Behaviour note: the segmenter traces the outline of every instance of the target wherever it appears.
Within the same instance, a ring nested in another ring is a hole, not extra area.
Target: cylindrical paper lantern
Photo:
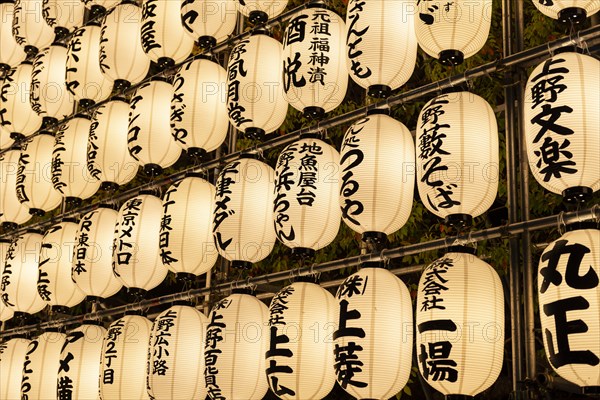
[[[245,133],[247,137],[260,139],[266,133],[270,133],[278,129],[285,119],[288,105],[283,92],[283,79],[279,68],[283,51],[280,42],[268,36],[262,30],[239,42],[231,52],[228,63],[227,90],[227,101],[229,120],[235,128]]]
[[[206,336],[207,318],[192,306],[175,305],[158,315],[153,323],[152,332],[148,347],[147,378],[148,393],[156,400],[189,399],[205,399],[207,394],[204,381],[204,340]]]
[[[299,111],[303,111],[306,116],[313,118],[320,119],[328,112],[339,106],[345,97],[348,83],[348,74],[346,66],[346,26],[343,20],[339,15],[317,4],[312,7],[299,12],[290,21],[285,31],[283,42],[283,66],[284,88],[288,102]]]
[[[218,64],[198,56],[197,58],[185,64],[176,76],[173,85],[175,90],[171,105],[171,133],[177,144],[192,155],[203,155],[218,148],[224,141],[227,135],[228,127],[226,96],[226,71]]]
[[[53,28],[44,23],[43,6],[44,0],[15,0],[14,5],[14,13],[12,23],[12,33],[17,43],[24,47],[25,51],[30,54],[35,54],[41,49],[48,47],[54,40],[55,36]]]
[[[18,192],[18,172],[20,153],[19,149],[13,149],[0,154],[0,177],[1,181],[0,190],[0,222],[12,225],[26,223],[31,217],[28,207],[19,201]]]
[[[265,22],[281,14],[287,6],[288,0],[237,0],[239,12],[248,17],[251,22],[256,24]]]
[[[22,373],[21,395],[21,399],[36,400],[42,400],[57,392],[57,377],[60,366],[60,358],[61,350],[66,340],[66,334],[53,331],[47,331],[31,341],[28,346]]]
[[[416,36],[420,47],[429,55],[440,60],[443,65],[457,65],[462,63],[464,59],[473,56],[485,45],[489,34],[492,18],[492,0],[461,0],[450,2],[443,0],[431,0],[427,1],[418,1],[418,11],[414,13]]]
[[[186,32],[193,40],[197,41],[202,48],[208,48],[212,47],[228,38],[233,32],[235,28],[237,20],[237,0],[183,0],[181,4],[181,14],[182,22]]]
[[[273,225],[273,184],[274,172],[272,168],[263,162],[249,158],[242,158],[227,165],[221,172],[216,183],[215,200],[213,214],[213,233],[218,252],[225,258],[231,261],[234,267],[250,268],[250,264],[261,261],[269,255],[275,244],[276,240]]]
[[[72,220],[66,220],[51,227],[45,232],[41,247],[39,269],[39,276],[37,284],[38,293],[43,300],[51,306],[66,307],[72,307],[78,304],[85,298],[85,294],[78,288],[71,278],[71,270],[73,259],[75,241],[78,228],[78,224]]]
[[[141,42],[143,50],[150,59],[163,67],[169,67],[181,62],[192,52],[194,41],[191,37],[187,35],[183,25],[181,14],[182,1],[162,0],[143,0],[142,9]]]
[[[133,2],[124,2],[116,7],[105,17],[101,31],[100,50],[100,67],[103,73],[119,87],[126,87],[139,82],[147,75],[150,65],[150,61],[143,51],[141,39],[141,8]]]
[[[339,154],[333,147],[318,139],[304,138],[288,146],[280,153],[275,174],[275,189],[274,216],[275,228],[278,239],[291,249],[293,253],[300,255],[312,255],[316,251],[330,244],[335,238],[338,232],[342,215],[338,200],[340,176],[339,165]]]
[[[335,371],[332,367],[334,363],[334,343],[327,338],[327,333],[338,329],[338,306],[333,296],[326,290],[314,283],[299,281],[284,288],[275,295],[271,302],[269,310],[269,347],[266,354],[266,374],[271,389],[279,398],[287,400],[302,399],[322,399],[333,389],[336,379]]]
[[[177,161],[181,153],[181,149],[171,135],[170,124],[171,101],[174,93],[174,87],[163,78],[154,78],[150,82],[140,85],[130,103],[128,141],[130,154],[143,166],[146,173],[151,174],[159,174],[163,169],[172,165]]]
[[[35,112],[30,102],[32,77],[33,66],[30,61],[25,61],[8,72],[3,83],[0,98],[0,122],[5,130],[10,132],[12,137],[17,136],[28,136],[35,132],[42,125],[42,117]]]
[[[409,130],[401,123],[387,115],[374,111],[365,118],[352,125],[345,135],[342,144],[340,156],[341,181],[339,198],[343,221],[353,230],[362,234],[364,240],[386,241],[386,236],[400,229],[407,221],[410,216],[414,193],[415,162],[414,143]]]
[[[100,182],[90,174],[87,168],[87,144],[91,123],[88,115],[78,115],[61,126],[55,137],[52,166],[52,181],[55,190],[61,193],[66,200],[77,203],[92,196],[99,188]]]
[[[114,230],[117,222],[118,212],[108,206],[100,205],[99,208],[84,215],[80,221],[75,244],[72,268],[72,278],[75,283],[89,298],[108,298],[115,294],[121,289],[122,285],[114,274],[112,267],[112,249],[114,237]]]
[[[461,246],[449,249],[449,253],[432,263],[425,269],[419,282],[416,311],[417,355],[419,370],[429,385],[446,395],[475,396],[490,387],[498,377],[503,365],[504,343],[504,294],[502,284],[496,271],[488,264],[476,257],[472,249]]]
[[[57,34],[67,34],[75,28],[83,25],[85,10],[85,5],[82,1],[66,0],[43,0],[43,15],[46,22]]]
[[[556,55],[540,64],[530,75],[526,88],[524,111],[526,145],[530,168],[535,179],[546,189],[557,194],[561,194],[569,201],[581,200],[600,189],[600,157],[598,151],[600,147],[600,117],[597,111],[600,107],[600,61],[588,55],[569,52]]]
[[[537,9],[545,15],[554,19],[558,19],[562,22],[572,22],[576,23],[583,22],[586,18],[591,16],[600,10],[600,1],[596,0],[533,0],[533,3]]]
[[[166,192],[163,199],[163,214],[160,235],[160,255],[163,263],[171,272],[198,275],[209,272],[216,262],[219,254],[216,248],[213,238],[212,222],[214,206],[215,186],[198,176],[190,175],[185,178],[173,184]]]
[[[119,98],[113,98],[112,100],[96,108],[93,115],[90,129],[87,156],[87,167],[90,175],[102,182],[101,188],[114,190],[130,181],[136,176],[139,166],[137,160],[130,155],[128,144],[129,116],[129,105],[125,99]]]
[[[22,143],[20,156],[18,164],[16,187],[17,197],[20,202],[29,208],[30,213],[36,215],[42,215],[47,211],[52,210],[60,205],[62,198],[61,194],[54,189],[52,181],[52,162],[55,138],[49,131],[42,131],[37,135]]]
[[[17,42],[12,34],[13,19],[14,11],[14,1],[7,1],[0,4],[0,70],[7,70],[16,66],[25,59],[26,54],[21,46]]]
[[[146,387],[146,369],[148,345],[152,329],[152,322],[143,316],[137,315],[126,315],[111,324],[105,335],[102,350],[100,376],[100,394],[102,399],[149,399]]]
[[[257,400],[261,399],[267,394],[268,386],[265,371],[266,367],[265,354],[268,349],[268,340],[267,327],[269,316],[268,307],[255,297],[247,294],[233,294],[215,305],[209,315],[204,352],[205,366],[204,374],[208,394],[212,400],[223,399],[234,399]]]
[[[70,332],[67,336],[65,343],[62,348],[60,357],[57,384],[57,399],[98,399],[100,386],[99,381],[103,339],[107,330],[98,323],[84,322],[84,324]]]
[[[421,200],[428,210],[452,225],[470,224],[472,219],[488,210],[496,198],[499,176],[499,157],[498,128],[494,111],[483,98],[468,92],[459,92],[440,95],[427,103],[419,115],[416,137],[417,185]]]
[[[3,302],[14,311],[33,314],[42,310],[46,304],[39,295],[37,289],[39,257],[42,241],[42,235],[36,232],[27,232],[14,240],[11,244],[6,254],[0,287],[0,291]]]
[[[4,343],[0,343],[0,398],[8,400],[17,399],[21,399],[21,383],[23,366],[30,341],[24,338],[13,338]]]
[[[416,0],[407,0],[393,1],[379,0],[366,2],[359,0],[350,0],[348,4],[348,11],[346,16],[347,36],[347,66],[350,77],[363,88],[367,89],[370,96],[382,98],[390,96],[391,92],[406,83],[412,75],[415,66],[418,46],[415,34],[413,13],[416,8]]]
[[[551,243],[543,253],[539,264],[538,285],[540,316],[545,350],[549,362],[559,376],[583,388],[584,393],[598,394],[600,387],[600,322],[600,231],[597,225],[581,226],[567,226],[567,232],[561,238]]]
[[[162,265],[159,248],[159,237],[162,215],[162,203],[161,199],[151,194],[143,193],[127,201],[121,206],[115,230],[113,250],[113,271],[126,287],[147,290],[152,289],[160,284],[167,275],[168,269]]]
[[[333,334],[335,345],[334,351],[335,359],[334,368],[337,375],[337,381],[346,392],[359,399],[387,399],[396,395],[406,384],[410,375],[412,359],[413,337],[413,318],[411,297],[406,285],[392,273],[376,264],[366,264],[360,271],[347,278],[338,289],[336,297],[339,302],[339,327]]]

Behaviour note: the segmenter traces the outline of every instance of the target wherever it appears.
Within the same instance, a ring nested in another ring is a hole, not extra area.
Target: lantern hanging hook
[[[467,69],[466,68],[463,74],[463,78],[467,88],[467,91],[471,91],[473,88],[473,84],[471,80],[468,77],[469,70]]]
[[[550,57],[554,57],[554,52],[551,46],[551,43],[549,42],[548,41],[547,46],[548,52],[550,56]]]
[[[560,235],[562,236],[565,232],[566,224],[564,218],[564,211],[561,211],[558,215],[557,217],[558,229]]]
[[[600,204],[595,204],[591,209],[592,218],[598,223],[600,223]]]
[[[385,254],[386,250],[387,249],[382,249],[379,254],[380,261],[385,265],[386,269],[389,265],[392,259]]]

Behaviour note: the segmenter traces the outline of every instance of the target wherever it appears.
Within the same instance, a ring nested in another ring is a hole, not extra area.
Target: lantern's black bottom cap
[[[34,208],[30,208],[29,210],[29,214],[35,216],[40,216],[40,217],[45,215],[45,211],[42,209]]]
[[[261,140],[263,139],[265,135],[265,131],[263,129],[254,127],[250,127],[245,129],[244,135],[247,139],[256,140]]]
[[[98,296],[86,296],[85,301],[91,303],[100,303],[102,300],[102,298]]]
[[[114,81],[113,89],[117,92],[121,92],[131,87],[131,82],[123,79],[118,79]]]
[[[585,9],[578,7],[569,7],[562,10],[558,13],[558,20],[563,23],[571,23],[578,24],[584,22],[587,18],[587,12]]]
[[[25,53],[27,53],[31,58],[31,56],[35,56],[39,51],[40,50],[36,47],[31,45],[26,45],[24,48]]]
[[[52,126],[56,126],[57,125],[59,121],[57,118],[45,116],[42,120],[42,124],[41,129],[46,129]]]
[[[312,106],[304,108],[303,113],[306,118],[309,118],[315,120],[320,120],[324,118],[326,113],[324,109],[321,107]]]
[[[54,42],[59,42],[65,38],[69,33],[69,29],[68,29],[64,27],[55,27],[54,29],[55,37]]]
[[[100,190],[105,191],[113,192],[119,189],[120,185],[114,182],[102,182],[100,186]]]
[[[10,134],[10,138],[17,142],[22,140],[25,139],[25,135],[22,134],[18,132],[11,132]]]
[[[205,35],[200,37],[199,37],[197,41],[198,45],[201,49],[209,49],[213,47],[217,44],[217,39],[212,36]]]
[[[446,395],[445,398],[445,400],[469,400],[474,399],[474,396],[464,395]]]
[[[166,70],[175,66],[175,62],[172,58],[166,57],[160,57],[157,61],[157,65],[160,70],[162,71]]]
[[[386,98],[390,96],[392,91],[391,87],[386,85],[371,85],[368,89],[368,95],[375,98],[382,98],[380,99]]]
[[[315,256],[316,252],[314,249],[301,247],[297,247],[292,249],[292,256],[293,256],[300,259],[306,259],[311,258]]]
[[[163,171],[163,168],[157,164],[149,163],[151,164],[148,164],[144,165],[143,169],[145,173],[146,174],[150,176],[156,176],[160,175]]]
[[[90,99],[83,99],[79,101],[79,105],[81,108],[86,109],[92,107],[95,103],[95,101]]]
[[[586,387],[583,387],[582,390],[583,394],[586,395],[591,395],[596,397],[596,396],[600,397],[600,386],[590,386]]]
[[[68,314],[69,312],[69,308],[65,306],[55,305],[54,305],[50,307],[52,312],[53,313],[64,314]]]
[[[566,203],[584,203],[590,199],[593,194],[592,188],[583,186],[572,187],[567,189],[562,192],[562,195]]]
[[[249,13],[249,21],[253,24],[259,24],[264,23],[268,21],[268,15],[266,12],[258,10],[254,10]]]
[[[129,294],[134,297],[139,299],[143,298],[146,294],[148,292],[144,289],[138,288],[128,288],[128,294]]]
[[[378,244],[385,244],[388,242],[388,238],[386,234],[382,232],[372,231],[367,231],[362,234],[362,241],[365,242],[370,242]]]
[[[193,158],[199,161],[205,159],[208,153],[205,149],[198,147],[191,147],[186,150],[189,157]]]
[[[107,9],[103,6],[95,4],[91,6],[90,11],[90,19],[93,20],[100,17],[106,13]]]
[[[67,196],[65,200],[68,205],[72,207],[77,207],[81,205],[82,203],[82,199],[78,197]]]
[[[186,283],[193,282],[196,280],[197,276],[191,273],[186,273],[178,272],[180,273],[176,273],[176,277],[177,281]]]
[[[0,72],[7,72],[11,69],[10,65],[9,65],[5,63],[0,63]]]
[[[461,51],[455,50],[444,50],[439,53],[439,59],[440,63],[446,66],[456,66],[462,64],[464,61],[464,55]]]
[[[251,262],[245,261],[235,260],[231,262],[231,264],[232,268],[237,269],[249,270],[251,269],[253,264]]]
[[[472,225],[473,219],[471,215],[466,214],[462,214],[451,214],[445,217],[444,223],[449,226],[459,228],[468,227]]]

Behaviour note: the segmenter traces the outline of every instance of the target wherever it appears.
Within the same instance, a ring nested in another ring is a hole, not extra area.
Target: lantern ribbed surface
[[[2,297],[2,292],[0,289],[0,323],[6,321],[10,320],[14,315],[14,311],[3,302]],[[10,240],[0,239],[0,272],[4,270],[4,262],[6,254],[10,246]]]
[[[38,51],[50,45],[53,41],[55,37],[53,28],[44,23],[43,6],[44,0],[15,0],[14,4],[13,27],[12,34],[16,41],[22,46],[34,46]]]
[[[237,0],[184,0],[181,6],[181,14],[182,22],[187,34],[194,40],[202,39],[206,37],[214,38],[215,43],[220,43],[229,37],[233,32],[235,28],[237,20]]]
[[[270,19],[279,15],[284,11],[287,5],[288,1],[286,0],[241,0],[237,0],[238,8],[241,13],[245,16],[250,16],[252,12],[260,12],[265,13],[269,20]]]
[[[67,50],[65,46],[54,44],[40,52],[34,60],[33,69],[31,77],[31,92],[30,96],[31,106],[33,110],[43,117],[49,117],[61,120],[71,115],[74,109],[74,99],[71,93],[67,89],[65,79],[67,55]]]
[[[84,21],[85,5],[83,1],[63,0],[43,0],[43,15],[46,23],[53,29],[62,28],[72,31],[74,28],[82,26]]]
[[[585,10],[588,18],[600,10],[600,0],[532,0],[535,7],[545,15],[554,19],[559,19],[559,12],[568,8],[579,8]]]
[[[26,58],[26,54],[21,46],[17,42],[12,34],[13,19],[14,11],[14,2],[5,2],[0,4],[0,64],[4,64],[10,67],[15,67]]]
[[[4,150],[10,148],[14,142],[14,140],[10,137],[11,131],[3,127],[0,124],[0,150]]]
[[[33,67],[30,61],[25,61],[16,67],[10,70],[3,81],[0,99],[0,121],[5,131],[18,133],[26,136],[32,134],[41,126],[42,118],[34,110],[30,102],[32,75]]]
[[[0,344],[0,398],[8,400],[21,399],[21,381],[24,362],[30,340],[22,338],[14,338]]]
[[[60,356],[62,347],[66,339],[66,335],[58,332],[45,332],[33,339],[28,346],[23,367],[23,377],[21,387],[21,397],[30,400],[43,400],[48,398],[49,394],[56,393],[57,387],[57,377],[60,364]]]
[[[0,190],[0,222],[7,222],[19,224],[27,222],[31,217],[28,207],[19,201],[17,189],[17,177],[20,155],[19,150],[8,150],[0,155],[0,177],[1,181]]]

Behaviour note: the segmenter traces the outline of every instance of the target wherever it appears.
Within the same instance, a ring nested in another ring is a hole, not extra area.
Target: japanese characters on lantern
[[[60,366],[60,353],[66,339],[66,335],[52,330],[48,330],[35,338],[29,343],[22,368],[21,399],[40,400],[57,391],[57,377]]]
[[[6,2],[0,3],[0,25],[0,70],[6,71],[13,67],[15,67],[26,58],[26,54],[23,48],[12,34],[14,10],[14,1],[8,1]]]
[[[33,67],[31,61],[24,61],[16,67],[10,70],[7,74],[2,84],[0,96],[0,123],[5,131],[8,131],[12,138],[30,135],[40,128],[42,121],[42,117],[35,112],[30,102],[32,77]]]
[[[82,26],[84,21],[85,5],[83,1],[61,0],[43,0],[43,8],[42,13],[47,24],[60,36],[68,34],[68,32],[73,30],[74,28]]]
[[[182,22],[187,34],[203,48],[210,48],[227,39],[233,32],[235,28],[237,20],[237,0],[183,0],[181,4],[181,14]]]
[[[0,186],[0,222],[10,226],[27,222],[31,217],[28,207],[20,202],[19,196],[18,177],[18,168],[20,156],[19,150],[9,150],[0,154],[0,182],[2,183]]]
[[[35,54],[40,50],[50,45],[54,40],[55,36],[53,28],[44,22],[44,0],[14,0],[14,11],[12,23],[12,34],[17,43],[23,47],[26,53],[31,54]]]
[[[6,342],[0,344],[0,398],[5,399],[17,399],[21,398],[20,393],[22,372],[28,347],[30,340],[21,337],[11,339]]]

